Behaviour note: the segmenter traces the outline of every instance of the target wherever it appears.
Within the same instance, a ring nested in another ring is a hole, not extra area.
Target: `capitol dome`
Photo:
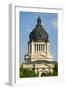
[[[30,42],[33,41],[35,41],[40,42],[40,41],[44,42],[48,42],[48,34],[45,30],[41,24],[41,18],[39,16],[37,20],[37,25],[36,26],[32,31],[29,36]]]

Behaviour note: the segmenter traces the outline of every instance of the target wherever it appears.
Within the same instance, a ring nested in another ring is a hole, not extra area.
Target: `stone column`
[[[43,53],[47,52],[46,51],[46,45],[44,43],[42,46]]]
[[[48,48],[47,50],[48,46],[47,48],[47,43],[45,43],[45,52],[47,56]]]
[[[30,43],[28,43],[28,54],[30,54]]]
[[[50,55],[50,43],[48,41],[47,46],[47,54]]]
[[[34,49],[35,51],[34,43],[32,40],[31,47],[32,55],[34,55]]]

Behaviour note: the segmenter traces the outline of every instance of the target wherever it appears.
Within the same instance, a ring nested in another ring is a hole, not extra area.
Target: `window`
[[[35,43],[35,53],[36,51],[36,47],[37,45]]]

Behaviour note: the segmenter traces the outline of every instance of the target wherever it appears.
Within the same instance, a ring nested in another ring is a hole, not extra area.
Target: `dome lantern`
[[[39,16],[37,20],[37,25],[41,25],[41,18]]]

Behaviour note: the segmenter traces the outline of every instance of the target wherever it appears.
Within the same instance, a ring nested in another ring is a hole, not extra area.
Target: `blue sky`
[[[29,40],[29,35],[32,30],[33,30],[36,25],[38,16],[42,17],[41,18],[42,24],[46,31],[48,32],[50,44],[51,44],[51,52],[54,58],[57,58],[58,56],[58,50],[57,52],[58,48],[58,17],[57,13],[43,13],[29,12],[20,12],[20,17],[19,15],[20,20],[19,18],[20,26],[20,36],[19,34],[20,38],[20,61],[21,63],[24,62],[24,56],[27,52],[28,47],[27,43]]]

